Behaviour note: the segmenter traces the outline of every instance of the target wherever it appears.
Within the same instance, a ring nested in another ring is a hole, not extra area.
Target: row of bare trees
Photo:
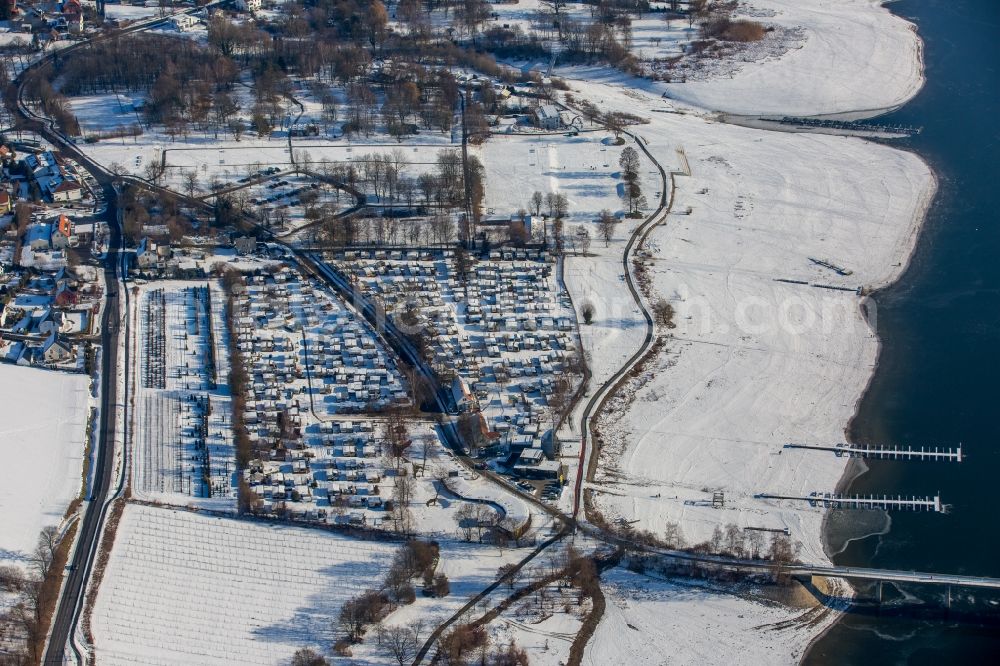
[[[58,597],[60,573],[67,555],[59,549],[62,537],[57,526],[46,526],[41,532],[34,550],[28,559],[29,568],[25,569],[12,565],[0,566],[0,594],[7,598],[0,614],[0,662],[18,665],[23,664],[37,663],[41,656],[49,621]]]
[[[27,75],[23,89],[26,99],[39,105],[44,114],[53,119],[60,130],[65,134],[71,136],[76,136],[80,134],[80,126],[67,97],[57,90],[51,85],[52,69],[51,65],[47,64],[37,69],[33,70]]]

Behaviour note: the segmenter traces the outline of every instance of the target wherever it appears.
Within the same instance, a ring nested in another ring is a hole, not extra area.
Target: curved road
[[[638,137],[628,132],[623,132],[633,139],[650,161],[656,166],[661,178],[661,194],[658,208],[640,225],[633,231],[622,256],[622,263],[626,284],[633,299],[642,313],[646,323],[646,332],[641,346],[625,363],[622,367],[600,386],[588,402],[581,418],[581,446],[578,471],[574,487],[574,503],[572,516],[575,521],[579,513],[583,479],[588,476],[589,456],[594,453],[589,450],[588,443],[590,436],[590,423],[595,407],[599,412],[602,405],[612,396],[617,385],[640,359],[647,353],[654,339],[654,322],[633,279],[630,259],[635,246],[644,242],[653,228],[664,221],[673,207],[673,178],[670,179],[669,204],[667,190],[668,181],[666,171]]]

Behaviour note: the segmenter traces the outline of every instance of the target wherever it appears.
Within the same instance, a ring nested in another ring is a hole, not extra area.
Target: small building
[[[50,150],[35,154],[30,154],[24,157],[22,161],[27,170],[33,178],[38,179],[46,177],[59,176],[60,172],[57,161],[54,155]]]
[[[9,193],[5,191],[0,190],[0,216],[12,212],[12,199]]]
[[[537,106],[532,112],[532,120],[536,127],[547,130],[557,130],[561,125],[561,121],[559,112],[556,106],[551,104]]]
[[[71,347],[59,338],[56,331],[53,331],[46,340],[41,349],[41,356],[46,364],[54,364],[64,362],[70,359],[73,355],[73,351]]]
[[[518,464],[514,466],[514,471],[516,475],[524,478],[537,479],[560,479],[563,475],[563,466],[561,462],[557,460],[543,460],[536,464],[524,465]]]
[[[50,225],[43,223],[37,223],[29,226],[25,232],[24,245],[34,251],[41,251],[48,250],[50,246],[51,229]]]
[[[234,5],[237,9],[251,13],[255,13],[259,12],[262,6],[262,0],[236,0]]]
[[[466,383],[461,377],[456,376],[453,380],[451,388],[452,392],[452,396],[457,410],[461,413],[468,412],[475,408],[476,402],[475,396],[470,392]]]
[[[170,25],[175,29],[182,32],[193,28],[199,20],[190,14],[177,14],[170,19]]]
[[[51,197],[54,202],[67,202],[80,200],[83,196],[83,188],[76,180],[64,179],[50,188]]]
[[[514,215],[510,217],[509,228],[510,240],[522,242],[530,242],[532,238],[533,228],[536,224],[536,218],[530,215],[525,216],[523,219],[518,215]]]
[[[52,227],[51,244],[52,248],[57,249],[64,249],[70,245],[70,240],[73,235],[73,225],[71,220],[65,215],[60,215],[58,222]]]
[[[62,5],[61,11],[63,19],[67,28],[73,32],[79,32],[83,30],[84,23],[83,12],[80,0],[65,0]]]
[[[141,268],[147,268],[155,265],[158,259],[158,255],[156,251],[157,247],[156,243],[146,236],[139,243],[135,251],[137,265]]]
[[[239,255],[248,255],[253,253],[256,248],[256,239],[251,236],[241,236],[236,238],[233,242],[234,247]]]

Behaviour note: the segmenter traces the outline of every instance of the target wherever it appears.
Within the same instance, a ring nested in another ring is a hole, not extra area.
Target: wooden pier
[[[945,513],[945,507],[942,503],[939,494],[932,497],[916,497],[877,495],[843,495],[836,493],[824,493],[814,492],[807,496],[783,495],[764,493],[755,495],[755,498],[798,501],[807,501],[810,505],[834,509],[879,509],[887,511],[931,511],[937,513]]]
[[[843,443],[832,445],[814,445],[794,443],[787,443],[783,448],[812,450],[833,452],[839,457],[844,456],[869,459],[962,462],[963,454],[961,445],[955,448],[945,447],[922,447],[918,449],[910,447],[867,445],[858,445]]]

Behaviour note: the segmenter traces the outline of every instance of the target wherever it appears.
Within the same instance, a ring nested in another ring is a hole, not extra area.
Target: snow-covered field
[[[489,215],[513,215],[519,208],[530,209],[529,199],[534,191],[566,194],[569,206],[569,221],[593,221],[602,209],[606,208],[620,215],[624,207],[619,196],[623,182],[618,176],[620,170],[618,162],[623,146],[613,145],[613,137],[604,132],[583,132],[577,136],[516,134],[495,136],[476,150],[486,169],[486,194],[484,204]],[[654,209],[660,194],[660,183],[658,174],[644,158],[640,178],[643,192]],[[591,237],[597,236],[595,230],[591,228]]]
[[[336,639],[333,624],[343,602],[376,584],[390,564],[395,545],[355,540],[324,532],[204,516],[182,511],[132,505],[125,509],[108,566],[91,618],[97,658],[103,664],[187,665],[192,664],[285,664],[297,648],[311,646],[323,651]]]
[[[4,364],[0,364],[0,384],[5,388],[0,407],[0,453],[4,462],[0,467],[0,511],[3,517],[0,532],[0,563],[25,560],[34,548],[40,531],[45,526],[59,524],[68,505],[80,492],[88,410],[90,378],[86,376]]]
[[[881,110],[898,106],[912,98],[923,84],[922,45],[913,25],[889,12],[880,0],[752,0],[748,4],[764,16],[757,19],[768,25],[802,29],[806,38],[803,44],[780,57],[745,65],[730,77],[661,85],[669,97],[703,108],[740,114],[808,115]]]
[[[366,590],[378,588],[397,547],[392,544],[359,540],[322,531],[212,517],[181,511],[129,504],[119,526],[114,549],[92,615],[96,657],[101,664],[136,664],[174,666],[193,664],[286,664],[296,648],[310,646],[324,654],[341,635],[335,621],[343,602]],[[437,571],[450,578],[450,594],[442,599],[418,595],[414,604],[398,608],[385,619],[386,625],[423,623],[425,634],[494,580],[500,567],[526,556],[527,550],[503,549],[444,540]],[[355,658],[336,662],[353,664],[394,663],[385,645],[379,647],[372,631],[363,643],[351,647]]]
[[[816,608],[795,608],[716,590],[686,580],[666,581],[646,577],[617,567],[603,576],[601,585],[607,600],[605,613],[592,640],[588,644],[582,662],[586,666],[602,666],[606,664],[627,664],[631,666],[674,664],[704,664],[749,665],[798,663],[814,633],[828,625],[836,615]]]
[[[159,14],[160,10],[158,7],[150,7],[120,4],[109,4],[105,5],[105,15],[107,19],[129,20],[130,21],[153,17]]]

